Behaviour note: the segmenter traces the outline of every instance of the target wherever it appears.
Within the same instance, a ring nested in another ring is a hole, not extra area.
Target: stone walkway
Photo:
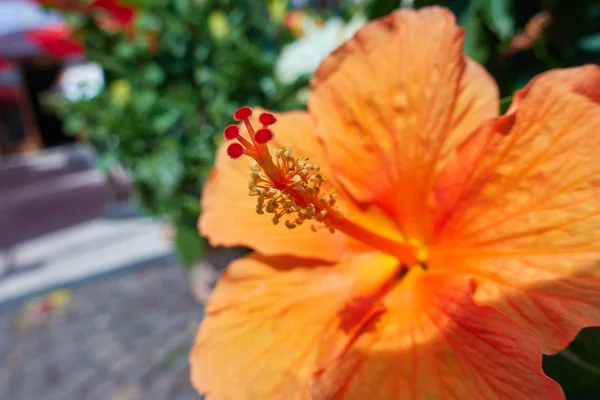
[[[1,275],[6,268],[7,258],[0,251],[0,303],[11,302],[59,287],[69,286],[82,281],[93,279],[137,266],[150,265],[158,260],[164,260],[174,255],[171,242],[165,238],[166,224],[143,217],[116,218],[99,218],[22,242],[13,249],[12,257],[14,262],[13,268],[9,274]]]
[[[57,292],[51,296],[56,305],[51,311],[39,301],[0,309],[0,400],[196,400],[200,398],[190,386],[187,355],[203,311],[189,296],[186,272],[180,267],[171,263],[136,271],[127,275],[115,276],[102,281],[86,284],[69,291]]]

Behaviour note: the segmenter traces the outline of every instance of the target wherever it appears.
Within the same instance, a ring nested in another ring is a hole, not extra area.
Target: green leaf
[[[116,55],[122,58],[128,59],[129,58],[133,57],[135,53],[135,47],[133,44],[126,42],[120,42],[115,46],[114,50]]]
[[[174,126],[178,121],[181,115],[181,110],[176,108],[172,108],[164,113],[159,115],[155,117],[153,124],[155,131],[161,134],[165,133],[168,130]]]
[[[579,40],[578,45],[582,50],[595,53],[600,53],[600,34],[596,34],[592,35],[586,36]]]
[[[553,356],[544,357],[544,369],[547,375],[558,382],[563,388],[568,399],[595,399],[600,398],[600,328],[587,328],[582,331],[568,348]]]
[[[162,371],[166,371],[170,369],[176,362],[179,359],[187,357],[190,351],[190,345],[181,344],[173,347],[159,360],[158,364],[158,368]]]
[[[142,76],[145,82],[151,85],[157,85],[163,82],[165,77],[165,73],[159,65],[155,64],[150,64],[141,71]]]
[[[488,44],[486,43],[485,28],[482,21],[477,14],[478,6],[477,1],[473,1],[466,10],[459,18],[459,24],[465,28],[464,46],[464,50],[467,55],[476,61],[483,64],[490,58],[490,49]]]
[[[371,0],[367,5],[365,10],[366,14],[369,19],[373,19],[381,17],[388,14],[400,6],[402,0]]]
[[[583,363],[588,363],[599,377],[600,379],[600,328],[589,328],[581,331],[574,342],[570,345],[570,350],[579,355]]]
[[[137,9],[141,9],[143,8],[144,0],[121,0],[121,1],[124,5],[128,5],[133,7]]]
[[[138,30],[147,31],[156,31],[160,28],[161,22],[160,24],[160,19],[156,16],[150,13],[143,11],[139,11],[135,19],[135,26]]]
[[[199,67],[194,70],[194,79],[196,83],[200,85],[204,85],[208,84],[215,79],[215,72],[210,68],[206,67],[202,66],[204,67]]]
[[[184,167],[177,153],[170,150],[165,150],[155,155],[142,158],[134,169],[134,175],[137,180],[145,182],[145,184],[153,188],[157,195],[162,198],[169,198],[173,193],[184,173]]]
[[[156,91],[150,90],[144,90],[139,92],[136,96],[136,100],[132,104],[135,110],[142,114],[148,114],[152,109],[155,105],[158,99],[158,95]]]
[[[192,10],[191,9],[191,0],[174,0],[174,2],[175,10],[182,16],[189,16],[189,15]]]
[[[73,115],[67,117],[64,121],[64,127],[66,131],[72,134],[76,134],[81,132],[86,126],[86,120],[82,117],[78,115]]]
[[[474,0],[474,4],[476,1],[480,6],[481,11],[486,24],[500,39],[504,41],[508,40],[513,36],[515,28],[515,23],[512,11],[512,0]]]
[[[186,225],[176,225],[175,245],[178,255],[183,264],[188,267],[192,266],[200,260],[204,252],[204,242],[203,238],[199,236],[197,230]]]
[[[105,172],[107,172],[111,170],[111,168],[118,164],[118,159],[116,154],[112,152],[107,152],[100,154],[96,162],[96,167]]]
[[[506,111],[509,107],[512,101],[513,97],[513,95],[502,98],[500,101],[501,113],[505,113]]]
[[[195,215],[197,217],[200,212],[200,201],[199,196],[186,195],[182,195],[180,201],[181,199],[181,206],[182,212]]]
[[[414,4],[414,8],[419,8],[438,5],[443,6],[447,6],[448,1],[442,0],[415,0],[413,4]]]
[[[194,51],[194,56],[198,62],[204,62],[209,58],[210,54],[210,48],[204,44],[199,44]]]

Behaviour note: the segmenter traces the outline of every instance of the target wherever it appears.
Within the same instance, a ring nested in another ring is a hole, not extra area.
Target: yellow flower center
[[[261,214],[268,213],[273,224],[278,224],[281,219],[285,217],[285,226],[290,229],[302,224],[307,220],[313,220],[321,224],[333,233],[335,229],[327,214],[338,213],[336,205],[336,194],[332,191],[328,196],[323,194],[321,190],[323,178],[319,171],[319,165],[309,163],[306,158],[294,158],[291,154],[291,148],[280,148],[273,151],[273,162],[279,171],[278,176],[284,176],[284,184],[277,185],[256,160],[252,160],[249,187],[249,196],[257,196],[256,213]],[[317,228],[314,223],[311,229],[316,230]]]
[[[228,145],[227,152],[230,157],[236,159],[244,155],[252,157],[249,185],[249,195],[257,198],[256,213],[269,215],[272,223],[276,225],[283,221],[286,228],[293,229],[309,220],[314,231],[323,228],[333,233],[338,230],[374,248],[397,257],[404,265],[410,266],[426,260],[425,250],[420,246],[387,238],[364,228],[346,219],[338,209],[336,193],[332,190],[326,191],[321,187],[325,179],[322,175],[318,164],[312,163],[305,157],[294,157],[289,147],[275,149],[270,153],[267,143],[275,137],[269,127],[275,123],[277,119],[270,113],[262,113],[259,118],[262,128],[255,130],[250,121],[252,110],[248,107],[242,107],[233,114],[236,121],[243,121],[249,133],[249,139],[243,138],[237,125],[229,125],[223,133],[227,140],[238,140]]]

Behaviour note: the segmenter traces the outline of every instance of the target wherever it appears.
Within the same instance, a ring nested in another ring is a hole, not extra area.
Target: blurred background
[[[259,105],[275,111],[304,108],[309,93],[308,80],[320,61],[367,22],[399,7],[448,6],[466,30],[465,51],[494,74],[507,107],[511,94],[543,70],[600,62],[600,0],[346,0],[0,0],[0,400],[132,399],[199,399],[189,384],[187,355],[214,281],[229,261],[244,254],[244,249],[213,249],[197,234],[198,200],[224,127],[231,123],[231,115],[240,105]],[[570,348],[543,361],[547,373],[562,384],[570,399],[600,399],[600,333],[595,329],[584,330]]]

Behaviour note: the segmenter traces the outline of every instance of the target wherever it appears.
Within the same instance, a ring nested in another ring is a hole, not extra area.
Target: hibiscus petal
[[[303,399],[311,375],[317,368],[318,349],[323,341],[343,348],[343,343],[337,344],[327,338],[335,333],[338,340],[347,340],[347,335],[339,335],[341,321],[348,333],[369,315],[376,301],[363,301],[377,295],[398,272],[397,260],[383,254],[371,253],[356,256],[333,266],[325,266],[289,258],[271,258],[255,255],[234,262],[220,281],[208,307],[190,356],[192,382],[198,391],[207,394],[207,399],[283,399],[288,400]]]
[[[477,301],[492,305],[538,336],[544,352],[555,352],[566,346],[582,327],[600,324],[600,162],[600,69],[597,65],[553,71],[541,75],[516,94],[513,104],[506,115],[484,127],[465,142],[442,173],[436,187],[435,235],[431,245],[431,268],[450,269],[476,275],[478,282]]]
[[[468,278],[443,274],[420,273],[416,271],[410,274],[384,298],[385,311],[380,318],[364,328],[365,332],[343,353],[315,375],[311,391],[314,400],[353,399],[441,399],[451,400],[480,399],[496,400],[563,399],[564,395],[559,385],[544,375],[541,366],[540,348],[533,335],[525,331],[507,317],[491,308],[476,305],[471,298],[472,286]]]
[[[463,32],[457,26],[451,13],[440,8],[428,8],[420,11],[402,10],[368,24],[324,61],[312,79],[313,94],[309,101],[309,109],[323,138],[327,156],[339,180],[358,201],[376,204],[397,220],[408,237],[424,240],[430,233],[429,200],[433,180],[442,162],[456,145],[484,121],[498,115],[498,92],[495,83],[482,67],[471,61],[466,60],[462,52]]]

